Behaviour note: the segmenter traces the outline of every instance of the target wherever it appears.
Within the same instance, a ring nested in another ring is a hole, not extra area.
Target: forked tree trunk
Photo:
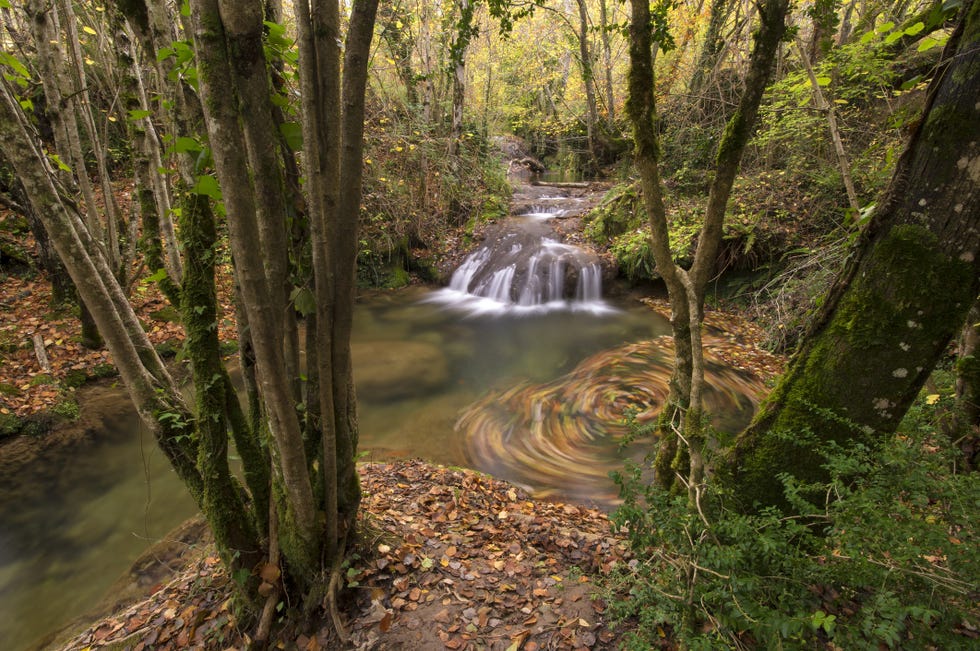
[[[823,482],[827,477],[817,448],[824,442],[873,444],[896,428],[951,339],[959,332],[980,291],[980,156],[980,103],[980,3],[974,2],[948,45],[943,66],[932,83],[925,112],[861,240],[852,262],[839,277],[786,372],[752,424],[738,439],[730,461],[731,481],[745,505],[786,505],[777,472],[786,472],[803,481]]]
[[[653,51],[654,44],[649,2],[633,0],[630,31],[630,56],[629,97],[627,109],[634,127],[637,167],[640,173],[644,201],[652,233],[652,250],[657,268],[667,287],[672,311],[671,321],[675,348],[675,364],[670,383],[671,392],[660,422],[661,443],[655,464],[655,473],[662,486],[673,486],[678,473],[693,492],[702,478],[701,445],[703,374],[701,342],[701,323],[705,287],[715,271],[717,252],[721,241],[727,203],[742,155],[751,135],[763,93],[773,70],[778,47],[784,33],[788,0],[768,0],[759,6],[761,23],[752,52],[742,94],[736,112],[728,122],[717,153],[715,171],[693,264],[688,272],[673,261],[659,170],[659,142],[655,125],[657,117],[654,96]],[[679,433],[686,437],[686,446],[677,445]]]
[[[248,80],[235,75],[250,75],[254,61],[248,57],[264,59],[261,45],[262,3],[238,3],[204,0],[192,3],[195,48],[199,59],[201,93],[213,156],[228,215],[229,236],[254,346],[259,381],[284,505],[278,511],[284,543],[283,552],[296,580],[313,580],[319,568],[316,507],[302,440],[302,429],[292,401],[291,379],[287,376],[282,344],[282,313],[286,306],[282,296],[281,269],[276,256],[285,250],[264,248],[281,240],[274,234],[286,224],[284,212],[276,212],[259,188],[257,175],[268,170],[261,156],[276,155],[278,150],[260,152],[243,127],[249,119],[264,120],[264,114],[243,115],[239,102],[249,101]],[[273,253],[268,265],[264,263],[267,253]],[[270,88],[266,87],[267,103]]]

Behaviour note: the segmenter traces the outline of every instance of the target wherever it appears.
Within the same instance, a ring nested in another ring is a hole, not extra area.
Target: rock
[[[421,342],[387,341],[374,341],[351,344],[357,395],[368,400],[396,400],[424,395],[440,388],[448,381],[449,375],[448,363],[443,352],[437,345]]]

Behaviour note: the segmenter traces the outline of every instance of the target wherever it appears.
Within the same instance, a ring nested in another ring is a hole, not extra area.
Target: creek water
[[[607,471],[618,466],[626,453],[636,457],[642,450],[620,450],[624,413],[651,419],[662,401],[669,372],[669,347],[660,336],[670,333],[668,322],[640,304],[617,304],[601,298],[595,256],[555,240],[541,223],[561,210],[545,203],[485,243],[461,265],[449,288],[435,291],[421,288],[363,294],[356,309],[353,354],[359,401],[360,449],[369,460],[416,456],[439,463],[469,466],[514,481],[537,496],[553,496],[610,506],[617,496]],[[0,485],[0,649],[16,650],[92,607],[139,553],[196,510],[185,491],[130,410],[80,444],[53,452]],[[711,403],[723,426],[737,427],[751,416],[754,384],[710,361]]]

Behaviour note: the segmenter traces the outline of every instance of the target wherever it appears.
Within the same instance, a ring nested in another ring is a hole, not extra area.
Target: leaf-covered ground
[[[567,504],[531,501],[524,492],[507,483],[469,470],[445,468],[414,460],[360,466],[364,495],[359,538],[345,572],[344,617],[353,649],[525,649],[616,649],[620,632],[609,625],[606,602],[596,596],[595,583],[617,563],[629,562],[624,540],[612,532],[605,513]],[[217,558],[206,550],[150,597],[94,624],[63,647],[67,649],[238,649],[250,642],[232,614],[230,583]],[[280,630],[272,641],[272,648],[341,649],[324,619]]]

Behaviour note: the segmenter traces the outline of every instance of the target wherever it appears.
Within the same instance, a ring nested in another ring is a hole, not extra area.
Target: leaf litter
[[[617,565],[630,560],[625,538],[612,532],[605,512],[577,505],[532,500],[521,488],[475,471],[437,466],[418,460],[360,465],[363,495],[358,539],[348,554],[342,610],[354,650],[432,649],[475,650],[614,649],[623,633],[608,622],[606,602],[598,595],[597,582]],[[240,649],[249,645],[248,631],[239,630],[231,605],[232,583],[210,547],[147,599],[96,623],[70,641],[64,649],[126,649],[131,651],[183,649]],[[301,631],[294,625],[274,633],[271,648],[297,648],[306,651],[341,648],[326,619],[308,620]]]

